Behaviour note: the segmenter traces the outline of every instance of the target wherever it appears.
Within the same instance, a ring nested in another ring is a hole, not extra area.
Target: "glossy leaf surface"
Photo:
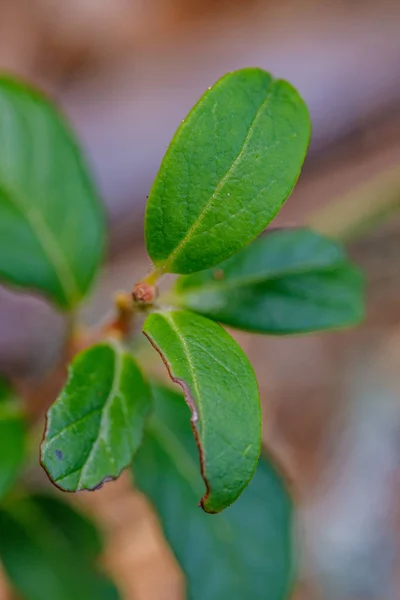
[[[290,193],[299,175],[310,137],[310,123],[307,108],[295,89],[285,81],[273,79],[271,75],[260,69],[250,68],[227,74],[206,92],[179,127],[168,149],[151,190],[147,206],[145,228],[147,249],[155,265],[164,271],[178,273],[189,273],[210,267],[231,256],[258,235],[273,219]]]
[[[249,482],[254,473],[259,455],[261,442],[261,414],[258,388],[254,372],[247,358],[239,346],[223,328],[209,320],[186,311],[166,311],[151,314],[146,319],[143,331],[162,357],[173,380],[183,388],[187,402],[192,412],[191,424],[199,448],[201,469],[207,490],[200,502],[206,512],[219,512],[234,502]]]
[[[54,483],[62,489],[68,491],[91,490],[96,488],[106,481],[118,477],[124,468],[129,465],[142,437],[143,427],[151,406],[150,390],[132,356],[114,344],[104,343],[93,347],[77,356],[70,367],[69,376],[66,386],[54,404],[48,411],[45,437],[42,447],[42,463]]]
[[[292,504],[283,480],[271,462],[261,457],[255,477],[236,503],[219,515],[207,515],[196,506],[196,499],[201,491],[202,483],[198,471],[196,449],[188,422],[189,412],[180,394],[157,385],[154,389],[155,407],[142,445],[134,460],[133,470],[137,486],[148,496],[158,512],[166,536],[187,578],[187,597],[191,600],[222,600],[288,600],[293,577]]]
[[[0,80],[0,279],[17,287],[28,288],[43,294],[64,309],[73,308],[86,294],[101,260],[104,243],[104,217],[101,205],[89,177],[82,155],[68,126],[50,102],[38,92],[19,82],[3,76]]]
[[[6,575],[23,600],[117,600],[119,596],[115,588],[95,567],[101,548],[100,539],[94,526],[72,508],[58,499],[44,496],[35,496],[30,498],[18,499],[9,508],[0,510],[0,556]]]
[[[174,301],[179,305],[231,326],[260,333],[280,334],[301,333],[347,326],[360,322],[364,313],[364,291],[363,278],[359,270],[348,262],[344,250],[336,243],[307,229],[275,230],[262,236],[236,255],[215,268],[179,278],[175,288],[176,295]]]

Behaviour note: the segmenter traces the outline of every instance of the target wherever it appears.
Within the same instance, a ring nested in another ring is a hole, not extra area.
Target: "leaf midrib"
[[[83,489],[81,487],[83,479],[85,478],[87,469],[94,451],[94,449],[102,438],[105,421],[108,417],[108,409],[113,399],[117,395],[118,385],[121,377],[123,362],[122,354],[118,347],[113,344],[109,344],[108,346],[113,352],[115,358],[114,367],[114,376],[110,391],[103,406],[101,419],[99,426],[98,434],[92,445],[90,451],[81,468],[81,473],[75,490]]]
[[[228,291],[234,288],[239,288],[247,286],[275,281],[293,276],[308,274],[326,273],[333,272],[347,264],[347,260],[343,259],[341,261],[333,263],[329,265],[317,267],[313,269],[306,266],[296,269],[278,272],[271,272],[267,275],[260,274],[241,278],[239,277],[228,278],[224,280],[211,280],[204,283],[200,282],[190,287],[179,288],[179,278],[176,290],[179,296],[195,294],[200,291],[207,290]]]
[[[193,399],[194,406],[196,410],[196,414],[191,413],[194,424],[200,419],[202,422],[202,414],[200,398],[201,398],[200,390],[195,368],[192,357],[185,339],[178,327],[171,314],[172,313],[164,313],[159,316],[164,318],[169,324],[172,330],[180,341],[184,354],[186,357],[193,384],[195,395]]]
[[[217,184],[214,191],[196,219],[189,229],[184,237],[160,266],[167,272],[176,259],[182,252],[183,248],[188,244],[208,212],[211,208],[214,200],[219,192],[238,164],[248,144],[254,130],[257,120],[265,109],[272,95],[275,81],[271,79],[266,97],[256,112],[251,122],[239,152],[226,172]]]
[[[81,296],[79,288],[64,254],[61,252],[55,236],[33,203],[28,209],[23,199],[11,188],[6,186],[2,183],[1,188],[6,197],[9,201],[17,209],[28,224],[43,250],[56,275],[68,305],[73,306]]]

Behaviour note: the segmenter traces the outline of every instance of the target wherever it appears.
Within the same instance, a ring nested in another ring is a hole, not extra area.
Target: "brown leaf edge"
[[[201,475],[206,487],[206,491],[200,500],[199,505],[207,514],[217,514],[222,511],[211,510],[207,507],[209,496],[210,498],[211,490],[205,471],[205,462],[204,453],[196,425],[198,418],[198,414],[196,404],[188,385],[183,379],[175,377],[172,372],[171,367],[161,349],[150,335],[148,332],[143,331],[143,333],[150,343],[160,356],[167,370],[170,379],[181,387],[183,391],[185,400],[192,414],[190,421],[191,426],[199,454]]]

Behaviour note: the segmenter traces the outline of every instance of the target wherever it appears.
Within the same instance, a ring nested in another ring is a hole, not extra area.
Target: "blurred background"
[[[145,198],[175,128],[204,90],[225,72],[246,66],[259,66],[293,82],[310,106],[314,132],[310,152],[298,186],[275,223],[281,225],[310,224],[324,233],[347,240],[352,257],[366,270],[368,285],[368,315],[365,323],[353,331],[301,337],[271,338],[234,334],[252,359],[260,382],[264,411],[264,440],[276,451],[298,489],[298,535],[302,549],[301,577],[295,593],[296,600],[396,600],[400,589],[400,512],[399,508],[400,438],[400,69],[400,2],[396,0],[40,0],[0,0],[0,68],[34,81],[56,98],[72,121],[85,148],[107,208],[111,237],[106,270],[82,316],[89,322],[98,319],[110,306],[114,289],[127,288],[149,268],[142,237]],[[182,599],[182,578],[160,535],[156,521],[125,477],[81,501],[105,530],[108,542],[105,563],[114,575],[127,600]],[[51,382],[40,383],[61,352],[65,329],[64,320],[42,301],[0,289],[0,370],[20,379],[38,403]],[[0,599],[7,598],[7,591],[0,588]]]

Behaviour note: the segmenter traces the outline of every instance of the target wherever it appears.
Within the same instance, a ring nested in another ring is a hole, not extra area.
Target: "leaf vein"
[[[60,437],[63,434],[94,414],[98,412],[101,412],[102,408],[103,407],[98,407],[86,413],[78,419],[69,423],[51,437],[46,437],[46,443],[49,443]]]
[[[117,393],[117,389],[121,374],[122,368],[122,358],[120,353],[116,347],[115,349],[115,358],[114,377],[110,391],[102,410],[102,415],[99,427],[99,433],[91,448],[87,457],[82,467],[81,474],[77,486],[77,490],[79,490],[86,475],[94,455],[95,450],[98,446],[101,439],[104,443],[103,431],[107,417],[107,412],[110,405]],[[110,447],[105,449],[110,450]]]
[[[197,410],[200,414],[201,410],[199,406],[200,393],[197,375],[193,360],[187,344],[185,340],[171,315],[164,313],[164,317],[169,323],[172,329],[175,333],[180,341],[187,359],[190,372],[197,401],[195,407],[196,411],[193,415],[193,422],[197,422],[198,418]]]
[[[168,270],[169,267],[190,241],[199,227],[202,221],[212,207],[214,201],[218,193],[222,188],[227,180],[233,173],[241,159],[246,149],[249,142],[255,126],[258,119],[267,106],[272,96],[274,81],[272,81],[271,86],[267,94],[265,99],[258,109],[250,125],[238,154],[224,175],[217,184],[213,193],[210,197],[197,218],[189,229],[183,238],[171,253],[164,263],[164,270]]]
[[[2,187],[6,193],[8,199],[19,211],[25,219],[32,230],[52,266],[57,277],[66,299],[73,305],[80,296],[80,292],[69,265],[64,255],[60,252],[55,235],[47,225],[40,213],[33,204],[30,204],[29,199],[27,203],[16,193],[15,189],[6,182],[2,183]],[[7,107],[13,111],[17,122],[20,122],[20,117],[16,112],[14,105],[7,101]],[[25,123],[25,129],[31,133],[29,125]]]

